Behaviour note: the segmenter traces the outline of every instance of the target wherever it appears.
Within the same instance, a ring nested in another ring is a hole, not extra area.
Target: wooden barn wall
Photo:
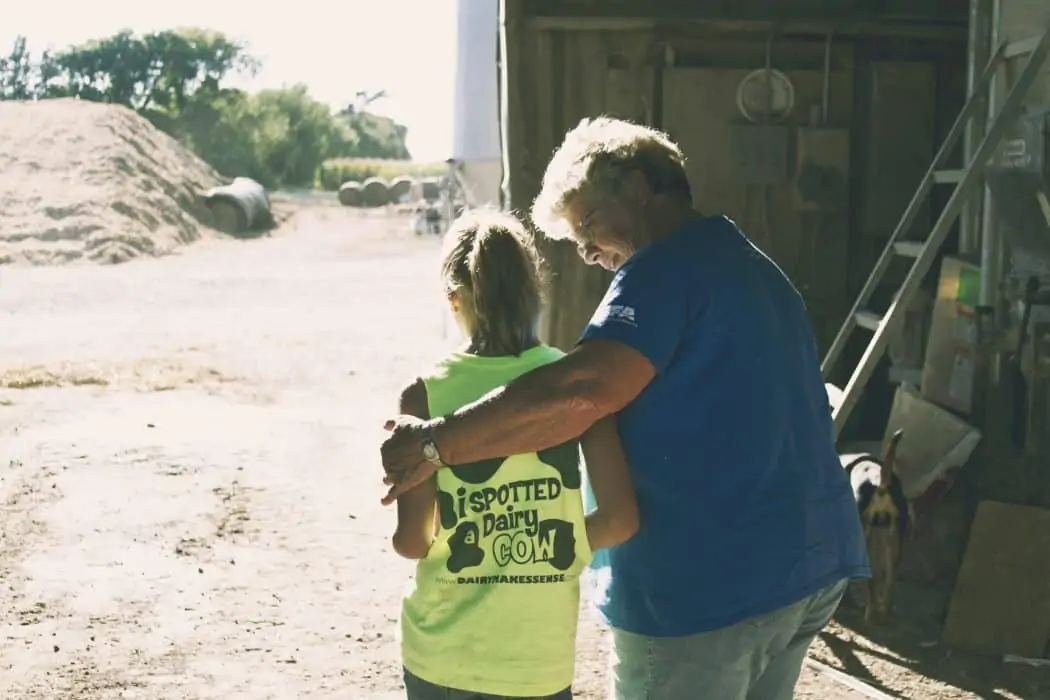
[[[765,64],[766,43],[759,40],[705,39],[675,44],[675,66],[663,69],[661,126],[684,148],[696,206],[706,213],[724,213],[738,223],[751,239],[783,268],[805,297],[821,346],[827,348],[849,307],[846,260],[849,243],[849,211],[804,211],[795,205],[795,187],[792,181],[767,186],[742,184],[732,176],[730,125],[743,121],[736,104],[737,86],[746,75]],[[821,108],[825,42],[783,40],[772,43],[771,64],[789,77],[795,87],[795,106],[786,123],[792,127],[807,124],[811,110]],[[833,45],[829,97],[828,126],[849,130],[853,108],[853,65],[851,44]]]
[[[688,158],[698,206],[705,212],[729,214],[791,277],[806,299],[822,350],[827,347],[931,159],[937,131],[944,120],[936,105],[942,74],[930,52],[864,50],[862,63],[855,59],[857,40],[833,42],[828,124],[852,130],[848,161],[851,197],[847,210],[834,213],[801,211],[794,205],[793,184],[749,188],[729,180],[727,147],[730,121],[738,121],[735,90],[743,75],[764,65],[765,41],[762,37],[728,38],[724,36],[656,36],[651,29],[562,30],[523,17],[523,3],[507,3],[507,122],[508,174],[512,208],[524,214],[537,193],[547,161],[567,130],[584,117],[611,114],[655,124],[679,140]],[[541,323],[542,338],[564,349],[572,346],[605,291],[611,275],[583,264],[570,244],[539,241],[550,272],[549,303]],[[780,39],[773,43],[773,65],[794,81],[797,99],[791,122],[801,124],[821,101],[824,41]],[[665,46],[672,47],[673,61],[668,64]]]
[[[847,20],[887,18],[942,21],[948,18],[966,19],[969,0],[660,0],[656,2],[649,0],[517,0],[529,16],[554,16],[588,18],[632,18],[641,17],[671,20],[710,19],[767,21],[771,19],[790,20],[819,18]]]
[[[567,130],[585,117],[607,113],[646,122],[651,109],[652,69],[644,66],[648,33],[587,31],[524,31],[517,52],[508,51],[508,82],[513,88],[508,96],[508,145],[510,152],[510,175],[511,207],[524,215],[540,188],[547,161]],[[541,321],[541,334],[546,341],[567,350],[573,346],[600,300],[612,276],[598,267],[589,267],[581,261],[573,245],[563,242],[554,243],[540,237],[538,242],[549,274],[548,303]],[[522,77],[516,84],[513,75]],[[617,67],[609,69],[610,60]]]

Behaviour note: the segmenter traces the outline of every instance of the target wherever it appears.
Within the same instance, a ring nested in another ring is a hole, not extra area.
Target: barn
[[[733,2],[670,0],[502,0],[499,19],[500,109],[504,207],[525,213],[538,191],[548,157],[566,131],[584,117],[608,113],[665,129],[685,150],[698,209],[730,216],[787,272],[806,299],[821,350],[840,357],[825,379],[847,389],[855,403],[839,424],[842,441],[880,441],[895,419],[925,437],[954,430],[954,456],[914,456],[931,473],[913,495],[931,526],[912,548],[912,578],[944,589],[937,608],[945,642],[986,653],[1043,656],[1050,634],[1050,395],[1050,220],[1046,110],[1050,108],[1050,63],[1042,36],[1050,26],[1050,5],[1043,0],[744,0]],[[545,242],[543,251],[551,270],[551,302],[541,324],[545,341],[570,348],[606,289],[610,274],[583,264],[570,244]],[[860,332],[855,302],[862,296],[883,315]],[[882,339],[872,362],[862,361],[874,335]],[[845,323],[852,324],[849,342],[835,341]],[[941,149],[947,138],[958,135],[958,146]],[[907,260],[882,264],[897,250]],[[850,390],[850,379],[863,364],[864,373]],[[973,118],[953,129],[965,109]]]

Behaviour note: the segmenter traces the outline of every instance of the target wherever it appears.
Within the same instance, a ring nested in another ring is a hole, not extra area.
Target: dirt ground
[[[112,266],[0,267],[0,697],[6,700],[399,698],[399,656],[395,630],[401,594],[413,571],[388,545],[394,513],[379,505],[381,473],[377,449],[401,384],[452,344],[436,285],[436,241],[412,238],[407,222],[313,204],[268,238],[253,241],[205,240],[173,256]],[[864,678],[888,695],[860,694],[807,669],[798,698],[1050,698],[1043,670],[1005,679],[997,661],[979,667],[908,635],[870,640],[837,626],[814,648],[814,658]],[[606,697],[605,635],[586,612],[579,641],[578,698]],[[934,669],[930,679],[912,671],[920,662]]]

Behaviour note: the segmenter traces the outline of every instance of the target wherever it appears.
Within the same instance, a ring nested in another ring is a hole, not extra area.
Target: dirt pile
[[[0,102],[0,264],[21,262],[37,265],[61,264],[81,260],[102,263],[122,262],[136,257],[162,255],[211,233],[210,217],[200,195],[223,180],[211,167],[129,108],[68,99],[33,102]]]

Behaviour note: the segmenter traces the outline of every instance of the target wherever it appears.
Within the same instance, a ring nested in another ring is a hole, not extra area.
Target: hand
[[[386,472],[384,482],[391,487],[382,500],[383,505],[391,505],[399,496],[425,481],[434,473],[437,467],[423,456],[423,431],[424,421],[412,416],[402,415],[386,422],[384,428],[392,433],[383,443],[381,447],[382,464]]]

